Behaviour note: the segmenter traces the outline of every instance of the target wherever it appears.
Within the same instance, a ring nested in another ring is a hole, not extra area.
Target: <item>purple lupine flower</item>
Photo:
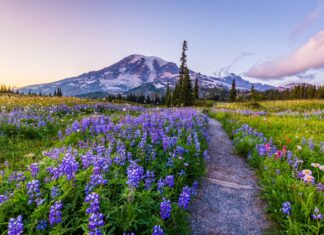
[[[99,203],[100,197],[97,193],[92,193],[88,195],[87,195],[85,199],[85,202],[89,202],[90,204],[90,206],[86,209],[86,213],[89,214],[90,214],[88,223],[89,221],[88,227],[90,231],[89,230],[89,234],[97,235],[101,234],[101,232],[99,228],[100,227],[104,225],[104,216],[101,212],[100,214],[100,207]]]
[[[320,151],[323,152],[324,152],[324,142],[321,142],[320,145]]]
[[[164,180],[160,178],[158,181],[158,185],[157,189],[162,195],[163,191],[163,187],[165,186],[165,184]]]
[[[52,175],[51,180],[55,180],[59,178],[61,175],[59,168],[55,167],[48,167],[46,170],[48,173]]]
[[[60,191],[59,187],[55,186],[53,186],[51,190],[51,198],[53,199],[59,196],[60,195]]]
[[[39,181],[37,180],[32,180],[32,181],[27,183],[26,187],[27,189],[27,193],[29,197],[28,204],[32,204],[35,200],[35,199],[40,197]]]
[[[163,197],[163,201],[160,204],[160,215],[163,220],[165,220],[169,218],[170,218],[171,214],[171,201],[164,198]]]
[[[142,179],[143,179],[144,171],[143,167],[139,166],[136,162],[132,161],[131,160],[130,164],[127,169],[127,176],[128,178],[127,183],[129,187],[136,188],[138,187]]]
[[[32,163],[34,164],[30,164],[29,168],[30,168],[31,173],[34,178],[36,177],[39,171],[39,164],[37,163]]]
[[[45,230],[47,227],[47,221],[45,220],[40,220],[37,225],[36,230]]]
[[[59,140],[62,140],[63,138],[63,134],[61,130],[59,131],[58,132],[58,136]]]
[[[187,209],[190,201],[191,193],[191,189],[187,186],[186,186],[183,188],[178,200],[178,205],[180,208]]]
[[[323,215],[322,215],[317,207],[315,207],[313,214],[311,216],[313,220],[321,220],[323,217]]]
[[[264,144],[259,144],[258,146],[257,144],[257,149],[259,157],[260,156],[265,156],[266,154],[266,148]]]
[[[320,183],[318,183],[317,186],[317,190],[320,191],[324,192],[324,184]]]
[[[0,205],[8,200],[10,198],[6,195],[0,195]]]
[[[170,187],[170,188],[174,187],[174,176],[173,175],[169,175],[165,177],[165,181],[164,181],[166,186]]]
[[[147,189],[147,190],[151,188],[152,184],[155,180],[155,175],[153,171],[149,171],[149,169],[146,173],[145,178],[145,189]]]
[[[8,235],[19,235],[23,234],[24,226],[22,221],[23,219],[21,215],[20,215],[16,218],[12,218],[9,220],[8,227]]]
[[[51,226],[62,222],[62,211],[63,205],[61,201],[56,201],[50,208],[49,217],[49,221]]]
[[[281,209],[282,213],[286,214],[288,217],[291,213],[291,208],[292,210],[291,205],[291,203],[287,201],[287,202],[282,203],[282,207]]]
[[[98,186],[101,185],[106,185],[108,181],[109,180],[104,179],[104,176],[101,174],[100,169],[99,167],[94,167],[93,172],[93,174],[91,176],[90,182],[87,184],[85,190],[86,194],[87,194],[92,191],[93,188]]]
[[[179,173],[177,174],[180,176],[181,176],[186,174],[184,170],[185,169],[181,169]]]
[[[101,213],[92,213],[94,214],[90,214],[88,227],[90,231],[89,230],[89,235],[101,235],[101,231],[99,230],[99,226],[100,227],[104,226],[104,215]]]
[[[197,194],[198,187],[199,185],[198,181],[194,181],[194,182],[191,188],[191,195],[196,196]]]
[[[308,144],[309,149],[312,151],[314,150],[314,143],[312,139],[309,139]]]
[[[208,159],[209,157],[208,150],[205,150],[203,153],[203,157],[204,159]]]
[[[89,202],[90,203],[90,207],[87,208],[86,212],[87,214],[98,213],[100,211],[100,207],[99,203],[100,197],[98,194],[93,192],[93,193],[90,194],[86,196],[85,201],[85,202]]]
[[[153,227],[153,231],[152,235],[164,235],[164,232],[160,225],[156,225]]]
[[[70,180],[74,178],[76,173],[77,172],[79,167],[79,163],[76,161],[75,156],[74,156],[70,154],[66,154],[62,160],[62,162],[60,166],[59,165],[59,170],[62,175],[66,175],[68,180]]]
[[[26,178],[24,174],[25,173],[20,172],[16,172],[16,171],[12,173],[9,177],[8,182],[15,182],[20,183],[18,182],[23,182]]]

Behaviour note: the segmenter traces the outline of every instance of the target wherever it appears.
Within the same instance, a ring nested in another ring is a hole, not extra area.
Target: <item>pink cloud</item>
[[[280,79],[287,76],[291,76],[296,75],[311,69],[319,69],[324,68],[324,30],[316,34],[314,37],[310,38],[308,42],[288,55],[271,60],[254,66],[248,70],[245,74],[246,76],[256,78],[267,80],[276,79]]]

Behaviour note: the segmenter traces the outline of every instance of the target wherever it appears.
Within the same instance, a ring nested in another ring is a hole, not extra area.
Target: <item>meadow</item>
[[[152,234],[156,235],[169,234],[191,234],[188,208],[197,193],[199,181],[206,173],[205,160],[208,156],[207,116],[195,108],[157,108],[64,97],[50,97],[1,95],[0,103],[0,234]],[[256,171],[261,189],[261,196],[266,203],[268,215],[272,219],[275,233],[300,234],[324,234],[323,214],[324,209],[324,100],[291,100],[289,101],[267,101],[256,103],[217,103],[211,108],[206,110],[211,117],[220,121],[223,127],[233,141],[236,153],[247,160],[252,168]]]
[[[190,200],[195,196],[199,178],[205,174],[205,159],[208,155],[207,148],[206,116],[191,108],[177,109],[147,109],[137,106],[101,103],[73,98],[15,97],[2,96],[0,100],[1,105],[0,120],[1,129],[0,138],[1,142],[0,201],[0,234],[141,234],[186,234],[190,233],[187,217]]]
[[[324,100],[292,100],[290,101],[267,101],[256,104],[247,102],[243,103],[217,103],[210,112],[210,116],[222,122],[223,126],[233,141],[237,153],[246,158],[250,165],[256,170],[261,188],[262,196],[267,205],[268,213],[278,225],[283,233],[294,234],[324,234],[323,214],[324,210]]]

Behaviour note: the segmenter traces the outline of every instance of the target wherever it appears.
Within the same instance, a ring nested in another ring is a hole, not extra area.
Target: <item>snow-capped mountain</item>
[[[64,95],[71,96],[83,95],[88,93],[101,92],[112,94],[125,93],[133,89],[139,90],[148,89],[158,91],[165,91],[168,82],[172,88],[177,82],[179,68],[175,63],[166,61],[158,57],[138,55],[131,55],[112,65],[103,69],[82,74],[76,77],[67,78],[59,81],[45,84],[33,85],[25,87],[19,90],[25,93],[32,92],[49,94],[49,93],[53,94],[55,89],[60,86]],[[227,77],[219,78],[204,75],[190,70],[190,75],[192,79],[198,78],[200,86],[206,88],[213,88],[217,87],[226,89],[230,88],[233,79],[235,79],[237,88],[243,90],[250,90],[252,83],[249,82],[234,74],[229,74]],[[256,89],[262,91],[275,88],[274,87],[258,83],[254,85]]]
[[[277,87],[278,90],[281,91],[286,90],[290,90],[296,87],[297,86],[313,86],[315,85],[303,82],[289,82],[291,83],[287,83]]]

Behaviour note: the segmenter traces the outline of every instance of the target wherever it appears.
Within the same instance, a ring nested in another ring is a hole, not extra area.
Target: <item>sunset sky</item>
[[[157,56],[169,61],[179,63],[182,40],[186,39],[188,43],[188,65],[190,69],[207,75],[224,74],[228,71],[238,74],[251,81],[260,81],[264,83],[277,85],[292,81],[303,81],[320,84],[324,84],[324,1],[314,0],[273,0],[269,1],[251,0],[155,0],[80,0],[76,1],[58,0],[0,0],[0,82],[20,87],[31,84],[44,83],[78,75],[88,71],[100,69],[108,66],[131,54],[139,54]]]

